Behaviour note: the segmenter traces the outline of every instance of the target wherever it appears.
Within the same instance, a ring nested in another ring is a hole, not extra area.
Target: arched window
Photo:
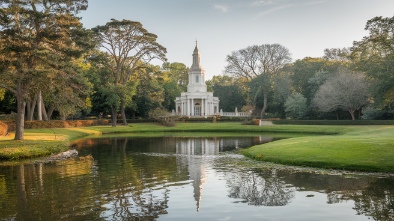
[[[199,77],[200,76],[196,75],[196,83],[199,83]]]

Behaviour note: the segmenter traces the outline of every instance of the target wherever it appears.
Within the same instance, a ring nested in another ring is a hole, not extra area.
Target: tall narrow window
[[[199,76],[197,74],[196,79],[196,83],[199,83]]]

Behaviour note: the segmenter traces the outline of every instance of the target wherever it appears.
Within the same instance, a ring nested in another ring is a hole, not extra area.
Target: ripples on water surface
[[[301,220],[394,220],[394,178],[389,176],[383,177],[376,175],[326,175],[283,167],[273,167],[251,161],[232,151],[238,148],[248,147],[259,143],[273,141],[268,137],[255,136],[238,138],[230,137],[124,137],[89,139],[77,142],[74,147],[78,149],[80,156],[70,159],[52,162],[23,163],[11,166],[0,166],[0,220]]]

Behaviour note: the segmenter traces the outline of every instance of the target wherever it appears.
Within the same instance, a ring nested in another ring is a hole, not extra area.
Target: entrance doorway
[[[201,107],[199,103],[196,103],[194,107],[194,115],[197,116],[201,116]]]

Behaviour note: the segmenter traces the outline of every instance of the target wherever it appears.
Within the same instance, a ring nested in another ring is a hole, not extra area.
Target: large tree
[[[289,50],[284,46],[277,44],[265,44],[260,46],[256,45],[252,46],[233,52],[226,57],[227,65],[225,68],[225,72],[235,77],[239,77],[246,78],[250,80],[255,80],[259,86],[256,91],[256,94],[263,92],[263,107],[261,113],[261,119],[263,118],[268,105],[268,94],[272,89],[274,77],[285,65],[291,61],[291,56]]]
[[[213,91],[213,95],[220,98],[220,103],[221,109],[225,112],[234,112],[235,108],[237,108],[237,110],[241,110],[244,105],[246,105],[247,96],[247,92],[243,88],[242,82],[234,77],[226,76],[213,76],[213,78],[206,83],[211,86]]]
[[[25,108],[27,99],[33,97],[31,93],[31,88],[37,88],[37,81],[45,82],[45,79],[49,73],[54,73],[65,78],[76,73],[72,59],[80,56],[87,41],[83,37],[86,33],[83,29],[78,17],[76,16],[79,11],[87,9],[87,0],[3,0],[0,4],[0,74],[0,86],[14,93],[17,99],[17,115],[15,139],[21,141],[24,137],[24,126]]]
[[[352,49],[352,57],[356,64],[357,69],[366,73],[373,81],[372,89],[374,97],[374,104],[380,108],[391,108],[394,104],[394,16],[392,17],[375,17],[368,21],[365,27],[365,30],[369,31],[369,35],[365,37],[360,41],[354,41]]]
[[[349,112],[351,116],[352,120],[355,120],[355,111],[360,110],[364,107],[369,103],[369,84],[367,79],[364,74],[360,73],[354,73],[344,70],[334,76],[331,76],[324,84],[320,86],[314,97],[313,101],[313,105],[317,107],[321,111],[325,112],[329,112],[334,111],[340,109]]]
[[[163,107],[170,111],[175,109],[175,104],[174,100],[182,94],[180,93],[187,90],[188,76],[188,68],[182,63],[175,62],[173,63],[166,62],[162,64],[163,74],[163,85],[165,97],[163,103]]]
[[[92,30],[97,33],[97,38],[101,43],[101,47],[107,54],[107,59],[103,59],[102,65],[111,72],[113,79],[113,87],[124,87],[129,84],[130,76],[134,72],[153,59],[157,58],[165,61],[165,58],[166,49],[158,43],[156,42],[157,36],[147,31],[140,22],[125,20],[120,21],[113,19],[111,21],[102,26],[98,26]],[[126,126],[127,124],[125,112],[126,104],[126,95],[122,95],[120,101],[120,106],[123,122]],[[113,104],[112,107],[112,126],[116,126],[117,117],[117,105]],[[121,92],[125,90],[117,90]]]
[[[150,111],[162,106],[162,104],[165,98],[165,92],[163,86],[163,71],[157,66],[147,64],[144,68],[141,68],[136,71],[133,76],[133,80],[138,82],[137,90],[133,99],[135,104],[134,107],[134,113],[136,112],[139,116],[144,117],[148,117],[148,114]]]

